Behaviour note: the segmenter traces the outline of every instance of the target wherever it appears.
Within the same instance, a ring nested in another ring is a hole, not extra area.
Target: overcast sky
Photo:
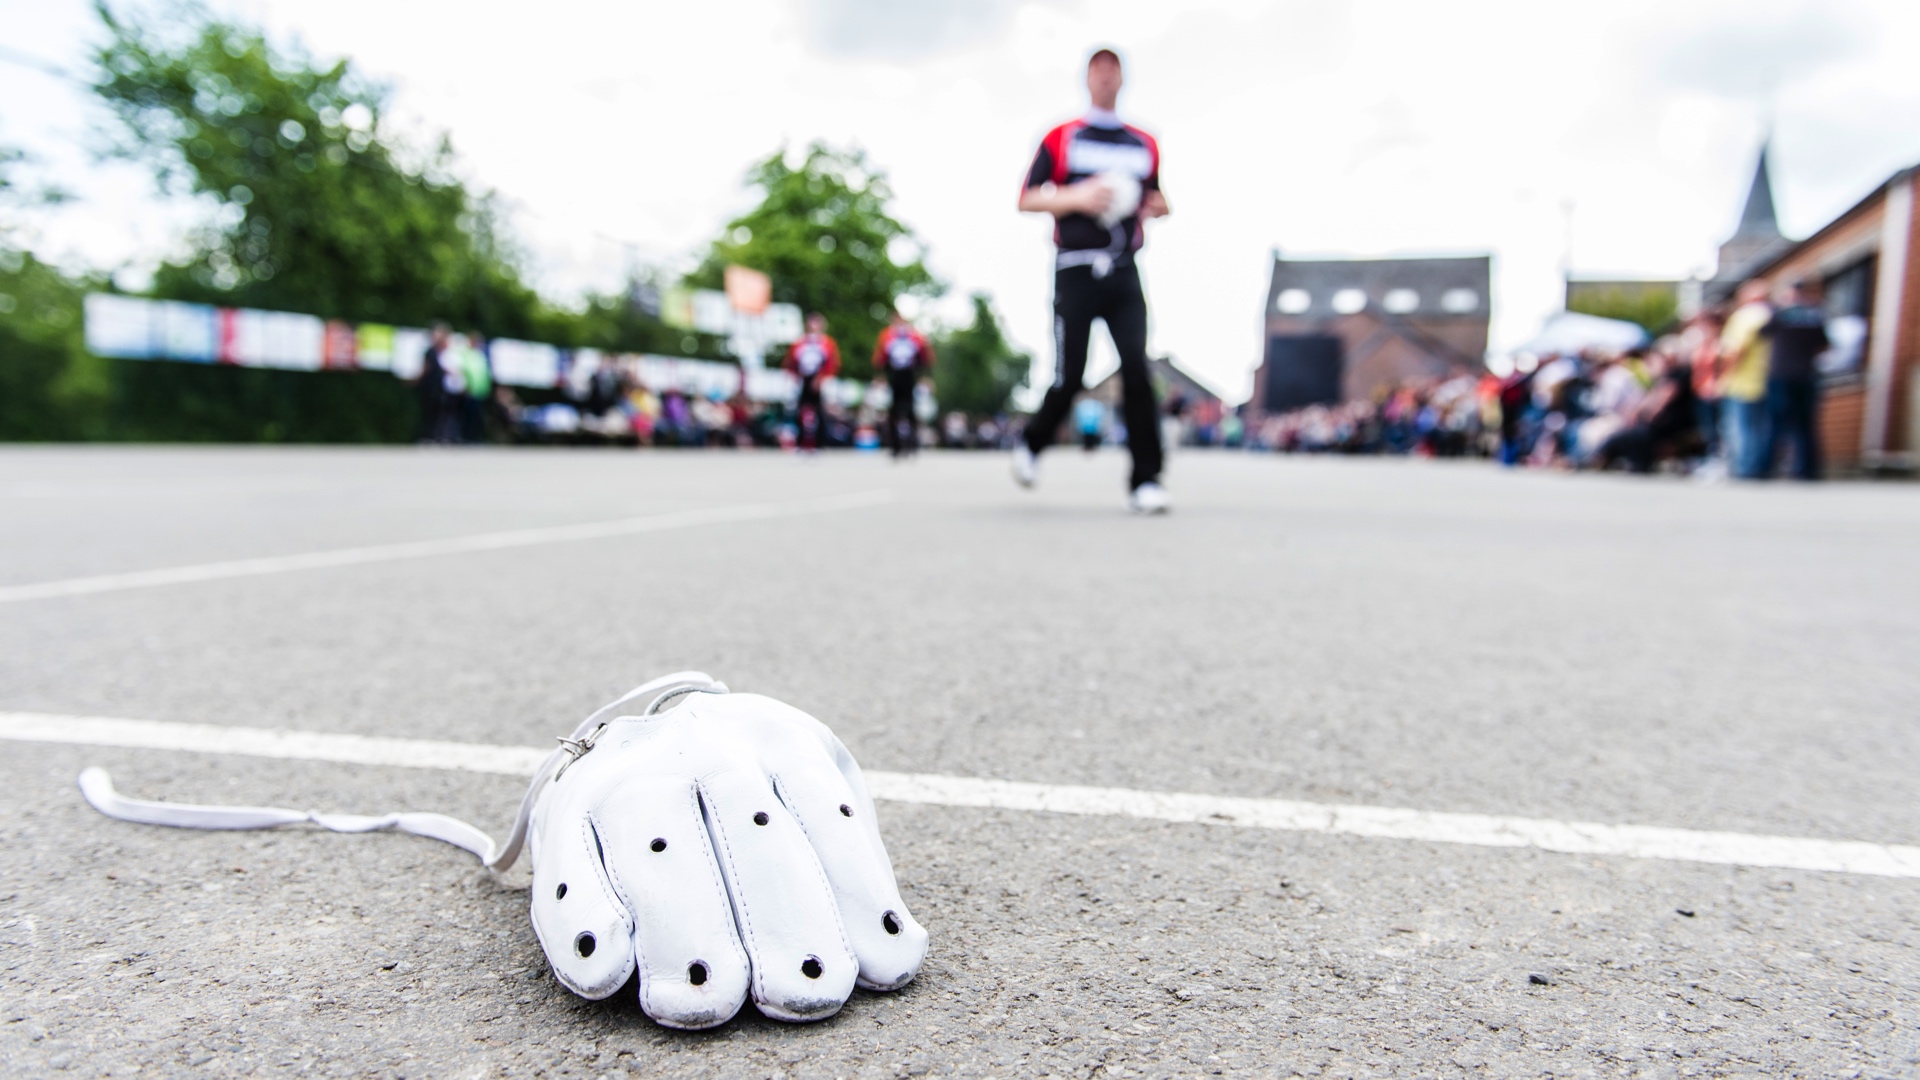
[[[541,287],[558,294],[619,281],[630,243],[648,260],[680,266],[748,201],[739,177],[753,158],[818,138],[861,145],[891,175],[899,214],[929,245],[931,266],[953,289],[940,311],[958,314],[969,291],[992,291],[1017,338],[1048,372],[1049,225],[1013,210],[1019,182],[1043,131],[1084,108],[1083,61],[1092,46],[1114,45],[1128,62],[1121,114],[1160,137],[1173,218],[1151,225],[1144,264],[1153,316],[1153,345],[1238,398],[1258,360],[1268,255],[1494,254],[1496,348],[1524,340],[1557,304],[1569,230],[1575,271],[1677,276],[1711,268],[1715,246],[1734,225],[1762,131],[1772,118],[1777,203],[1789,235],[1810,233],[1920,153],[1920,4],[1908,0],[1617,0],[1613,2],[1124,2],[1120,0],[756,0],[667,3],[554,0],[518,5],[382,0],[213,0],[324,57],[344,55],[396,87],[395,115],[409,130],[450,132],[468,178],[505,196]],[[86,0],[0,0],[0,142],[23,147],[82,202],[37,222],[37,246],[58,258],[140,274],[195,221],[196,208],[155,203],[145,173],[90,157],[103,116],[81,89],[7,59],[24,53],[77,71],[96,32]]]

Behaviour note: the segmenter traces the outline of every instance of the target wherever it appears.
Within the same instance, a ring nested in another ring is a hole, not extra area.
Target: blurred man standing
[[[1114,110],[1123,81],[1121,61],[1113,51],[1101,48],[1088,60],[1087,83],[1091,106],[1083,118],[1057,126],[1045,136],[1029,171],[1019,203],[1021,211],[1052,214],[1056,221],[1055,331],[1056,369],[1054,381],[1014,452],[1014,478],[1028,488],[1037,480],[1037,457],[1052,441],[1081,389],[1094,319],[1105,322],[1120,359],[1124,413],[1132,461],[1129,504],[1136,513],[1165,513],[1171,505],[1159,479],[1163,464],[1158,414],[1147,361],[1147,308],[1134,256],[1144,243],[1143,221],[1170,212],[1159,186],[1159,151],[1154,137],[1121,122]]]
[[[1759,333],[1770,341],[1767,392],[1769,430],[1762,468],[1771,472],[1782,444],[1790,444],[1794,461],[1788,475],[1808,482],[1820,478],[1820,463],[1816,423],[1818,408],[1818,373],[1815,359],[1830,347],[1818,282],[1796,281],[1789,290],[1788,305],[1775,312]]]
[[[1739,306],[1729,315],[1721,337],[1722,377],[1720,383],[1724,442],[1730,474],[1737,479],[1761,479],[1769,471],[1766,456],[1770,449],[1766,396],[1771,342],[1762,332],[1774,316],[1767,283],[1758,279],[1742,284],[1738,294]]]
[[[800,451],[810,454],[817,452],[820,430],[824,421],[822,388],[825,381],[839,371],[840,355],[837,342],[826,333],[826,319],[818,312],[808,315],[806,323],[807,333],[791,346],[784,367],[800,380],[796,408]]]
[[[430,342],[422,357],[421,371],[415,381],[419,418],[417,441],[424,444],[448,442],[445,420],[449,393],[446,385],[447,373],[444,361],[450,341],[450,328],[444,323],[435,323],[432,328]]]
[[[915,451],[919,445],[918,421],[914,411],[915,393],[920,381],[929,372],[934,361],[934,353],[928,340],[909,323],[899,311],[892,312],[890,324],[881,334],[876,344],[873,362],[875,370],[885,372],[891,395],[888,412],[888,438],[893,457],[897,459]]]

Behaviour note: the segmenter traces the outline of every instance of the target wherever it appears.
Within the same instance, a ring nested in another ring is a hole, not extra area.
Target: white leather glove
[[[492,869],[507,870],[530,840],[533,927],[560,981],[591,1000],[615,994],[638,968],[640,1007],[663,1026],[694,1029],[716,1026],[733,1017],[750,995],[763,1013],[785,1021],[815,1021],[837,1013],[855,987],[892,990],[911,982],[924,958],[929,938],[902,902],[860,770],[842,743],[815,718],[769,697],[732,693],[703,673],[683,672],[649,682],[589,717],[535,773],[508,841],[498,845],[471,825],[433,813],[402,813],[368,818],[272,808],[191,806],[129,799],[116,794],[105,771],[89,767],[80,777],[81,790],[96,810],[122,820],[195,828],[250,829],[309,822],[346,833],[393,829],[440,839],[473,851]]]
[[[657,716],[615,718],[580,742],[587,746],[540,795],[531,815],[532,923],[558,978],[578,995],[599,1000],[617,991],[638,967],[640,1007],[657,1022],[676,1028],[708,1028],[732,1018],[750,994],[762,1013],[787,1021],[816,1020],[837,1013],[855,987],[892,990],[911,981],[925,956],[928,935],[905,909],[857,763],[825,725],[793,707],[759,695],[694,692]]]
[[[1143,193],[1141,181],[1132,174],[1118,171],[1111,171],[1098,174],[1098,178],[1108,189],[1113,197],[1106,210],[1098,216],[1100,224],[1109,228],[1135,213],[1139,207]]]

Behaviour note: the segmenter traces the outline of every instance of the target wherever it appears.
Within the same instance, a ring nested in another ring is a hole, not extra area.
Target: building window
[[[1869,257],[1827,277],[1824,283],[1826,328],[1832,346],[1815,361],[1820,372],[1829,378],[1846,379],[1854,376],[1863,369],[1870,327],[1877,263],[1877,257]]]
[[[1305,289],[1290,288],[1281,291],[1276,302],[1276,307],[1280,312],[1291,315],[1304,314],[1311,306],[1311,295]]]
[[[1367,298],[1365,292],[1356,288],[1348,288],[1337,291],[1332,298],[1332,306],[1337,313],[1344,314],[1354,314],[1364,310],[1367,305]]]
[[[1466,314],[1476,311],[1480,305],[1480,297],[1476,290],[1464,288],[1454,288],[1446,291],[1442,297],[1441,306],[1446,312],[1454,314]]]
[[[1389,290],[1384,296],[1382,305],[1389,313],[1405,315],[1412,312],[1419,307],[1419,295],[1415,290],[1403,288]]]

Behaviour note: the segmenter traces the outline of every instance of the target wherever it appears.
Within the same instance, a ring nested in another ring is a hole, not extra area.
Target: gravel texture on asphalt
[[[999,456],[933,454],[899,467],[871,456],[692,453],[87,448],[0,451],[0,585],[890,488],[891,502],[834,513],[0,606],[0,708],[538,746],[646,676],[689,666],[813,711],[869,768],[1890,842],[1920,843],[1919,497],[1906,485],[1712,487],[1660,479],[1505,473],[1482,465],[1179,454],[1168,476],[1177,510],[1163,520],[1127,517],[1118,455],[1049,454],[1038,492],[1016,491]],[[129,796],[351,810],[436,809],[503,830],[522,785],[506,776],[12,742],[0,757],[0,1055],[12,1075],[620,1076],[1181,1075],[1905,1076],[1920,1071],[1920,881],[891,803],[878,807],[906,899],[933,937],[920,980],[897,994],[858,993],[834,1020],[794,1027],[752,1012],[705,1035],[657,1028],[624,992],[600,1004],[574,998],[549,973],[526,918],[526,895],[455,849],[408,836],[190,832],[113,823],[85,807],[72,783],[83,764],[106,765]]]

